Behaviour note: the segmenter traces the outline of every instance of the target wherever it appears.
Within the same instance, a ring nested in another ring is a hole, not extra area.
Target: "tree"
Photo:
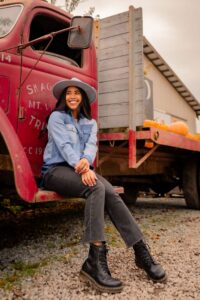
[[[55,5],[56,4],[56,0],[51,0],[51,4]]]
[[[74,11],[81,1],[82,0],[65,0],[65,10],[69,12],[70,13]],[[84,15],[88,15],[92,16],[95,10],[95,8],[94,7],[90,7],[88,10],[88,12],[84,13]],[[56,5],[56,0],[50,0],[51,4]]]

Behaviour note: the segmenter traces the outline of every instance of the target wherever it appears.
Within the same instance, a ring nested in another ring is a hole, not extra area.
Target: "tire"
[[[188,159],[188,160],[184,165],[182,173],[182,187],[186,203],[188,208],[200,210],[200,192],[199,165],[199,161],[196,157],[192,159]]]
[[[128,204],[135,204],[137,199],[139,190],[135,187],[131,185],[124,185],[124,194],[122,194],[120,195],[124,202]]]

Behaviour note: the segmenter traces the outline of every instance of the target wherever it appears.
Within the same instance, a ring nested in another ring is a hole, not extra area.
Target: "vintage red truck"
[[[100,110],[104,109],[102,100],[106,92],[105,84],[110,94],[106,96],[106,101],[111,105],[117,97],[123,99],[120,109],[127,107],[128,117],[111,119],[109,124],[101,118],[99,133],[99,151],[97,159],[97,170],[110,179],[113,184],[123,186],[127,199],[135,201],[139,190],[145,190],[152,189],[160,194],[165,193],[177,186],[183,189],[187,205],[191,208],[200,209],[200,181],[199,168],[200,142],[175,133],[151,126],[143,128],[143,121],[151,115],[153,107],[146,109],[145,82],[141,57],[143,49],[143,43],[141,33],[141,10],[130,7],[128,12],[112,19],[114,23],[121,18],[126,18],[122,22],[128,30],[128,40],[124,40],[123,49],[119,49],[120,53],[124,53],[128,63],[126,75],[119,81],[109,81],[105,78],[99,78],[97,70],[97,61],[99,70],[105,63],[103,56],[116,56],[117,48],[114,54],[108,50],[103,54],[100,43],[100,35],[104,34],[108,37],[112,30],[113,23],[109,26],[110,20],[100,22],[101,27],[100,34],[96,32],[100,23],[96,23],[92,40],[91,38],[91,17],[73,18],[66,12],[42,0],[7,0],[0,3],[0,194],[4,196],[16,191],[21,200],[32,203],[58,200],[62,197],[53,192],[41,190],[39,186],[43,152],[48,136],[42,132],[46,125],[46,118],[53,108],[56,102],[51,93],[51,88],[58,80],[67,78],[76,77],[90,84],[99,90],[100,106],[97,100],[92,107],[93,117],[98,119]],[[119,32],[122,31],[122,42],[124,38],[123,25],[117,24]],[[152,141],[151,149],[145,147],[145,141]],[[117,76],[112,69],[106,76]],[[119,90],[115,89],[117,83]],[[109,42],[114,43],[112,38]]]

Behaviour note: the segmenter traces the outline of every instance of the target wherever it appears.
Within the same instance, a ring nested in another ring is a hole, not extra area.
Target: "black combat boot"
[[[106,254],[107,256],[107,249],[105,244],[100,245],[102,246],[97,246],[91,243],[88,257],[85,261],[80,272],[81,277],[83,280],[93,284],[99,291],[104,292],[116,293],[122,291],[123,287],[122,283],[120,280],[113,278],[112,277],[108,267]]]
[[[162,282],[166,281],[167,277],[166,273],[160,264],[156,262],[154,258],[151,255],[148,249],[148,247],[142,240],[138,242],[133,246],[135,253],[135,262],[138,267],[144,269],[150,278],[151,279],[155,282]]]

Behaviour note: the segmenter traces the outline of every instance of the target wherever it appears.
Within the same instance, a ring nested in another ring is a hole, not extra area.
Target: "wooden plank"
[[[104,60],[99,62],[98,68],[99,72],[102,71],[113,69],[125,67],[128,67],[128,56],[122,56],[120,57],[121,56],[110,59]]]
[[[101,93],[103,93],[110,92],[108,93],[114,92],[126,90],[128,90],[128,80],[124,79],[120,79],[120,80],[111,81],[107,82],[103,82],[99,83],[99,91],[100,89]]]
[[[100,22],[99,51],[98,63],[99,79],[99,112],[100,128],[108,128],[129,127],[134,130],[138,124],[143,122],[145,113],[144,110],[144,85],[143,62],[143,36],[142,13],[141,9],[136,9],[130,7],[129,11],[118,15],[109,17],[104,19]]]
[[[135,107],[136,105],[135,110],[136,114],[143,114],[144,113],[143,98],[141,99],[143,100],[137,101],[135,103]]]
[[[136,128],[144,118],[144,86],[143,63],[143,43],[142,9],[133,9],[133,7],[130,7],[129,12],[129,28],[130,36],[129,41],[130,39],[129,48],[129,108],[130,106],[129,113],[129,128],[135,130]]]
[[[115,36],[111,38],[109,38],[101,39],[99,43],[99,49],[103,49],[113,47],[119,47],[117,46],[127,44],[128,46],[129,41],[129,37],[127,33],[124,34]]]
[[[139,76],[135,78],[135,84],[137,88],[144,88],[144,77],[143,76]]]
[[[142,86],[141,88],[137,88],[136,91],[136,95],[137,101],[138,101],[142,100],[143,102],[144,98],[144,91]]]
[[[128,115],[121,115],[120,118],[117,116],[113,116],[103,117],[99,118],[99,124],[101,129],[108,128],[124,127],[128,127]]]
[[[100,117],[111,116],[118,116],[120,120],[120,116],[125,114],[128,115],[128,103],[121,102],[123,103],[113,104],[103,105],[99,105],[98,110],[99,108],[99,115]]]
[[[103,38],[103,39],[111,37],[112,39],[115,36],[120,35],[126,33],[128,33],[128,22],[124,23],[116,24],[115,25],[104,28],[101,28],[100,35],[100,39]]]
[[[139,124],[135,126],[141,126],[143,124],[144,118],[144,113],[139,114],[138,112],[135,117],[136,123],[137,124]]]
[[[144,80],[143,73],[143,69],[141,72],[141,66],[142,68],[141,64],[135,64],[135,65],[134,69],[135,77],[142,77],[143,81]],[[137,86],[136,87],[137,89]]]
[[[107,48],[103,49],[99,49],[98,54],[98,62],[100,62],[102,60],[118,57],[125,56],[129,55],[128,54],[128,48],[126,44],[122,44],[124,45],[118,45],[117,50],[116,47]]]
[[[99,96],[98,101],[99,105],[107,104],[120,103],[123,101],[128,102],[128,90],[123,90],[125,91],[120,91],[108,93],[100,93]]]
[[[101,19],[100,24],[100,25],[102,29],[105,28],[112,26],[116,24],[125,23],[123,22],[128,22],[129,14],[127,11],[122,13],[121,13],[114,16],[112,16]]]
[[[99,72],[99,83],[105,81],[109,81],[113,80],[118,79],[128,78],[128,67],[121,67],[123,68],[118,68],[106,70]]]
[[[143,61],[143,53],[140,51],[139,51],[136,56],[135,59],[135,65],[142,64],[142,65],[143,68],[143,63],[142,63]]]

